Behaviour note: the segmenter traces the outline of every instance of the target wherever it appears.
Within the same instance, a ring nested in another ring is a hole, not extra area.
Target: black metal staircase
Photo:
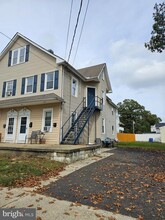
[[[97,96],[93,98],[93,99],[87,107],[86,102],[86,98],[83,98],[83,100],[75,110],[69,118],[64,124],[62,127],[62,139],[61,144],[77,144],[80,136],[84,129],[87,123],[89,122],[90,118],[96,110],[101,110],[102,108],[102,99]]]

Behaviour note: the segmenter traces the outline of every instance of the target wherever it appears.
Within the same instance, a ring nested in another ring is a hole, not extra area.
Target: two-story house
[[[19,33],[16,34],[2,52],[0,56],[0,130],[2,142],[21,143],[25,143],[26,137],[30,135],[32,131],[41,130],[44,134],[46,143],[50,144],[71,143],[69,144],[86,143],[95,143],[96,138],[104,139],[106,137],[115,138],[116,132],[116,120],[115,122],[116,107],[111,100],[107,98],[106,94],[112,91],[107,69],[106,63],[77,70],[66,61],[54,54],[52,50],[47,50],[32,41]]]

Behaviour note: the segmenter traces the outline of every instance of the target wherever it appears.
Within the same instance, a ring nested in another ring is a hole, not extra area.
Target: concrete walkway
[[[100,155],[76,162],[67,166],[65,170],[61,172],[59,176],[50,179],[42,182],[40,187],[36,188],[17,188],[13,189],[3,188],[0,189],[0,208],[36,208],[37,212],[37,216],[38,216],[43,220],[77,220],[86,220],[90,218],[90,220],[102,219],[103,220],[131,220],[136,219],[131,217],[113,213],[104,210],[100,210],[95,208],[82,205],[78,203],[74,203],[66,201],[58,200],[51,197],[40,195],[34,191],[40,188],[45,187],[52,182],[57,180],[81,168],[90,164],[98,161],[113,154],[107,152],[106,153],[107,149],[102,149]]]

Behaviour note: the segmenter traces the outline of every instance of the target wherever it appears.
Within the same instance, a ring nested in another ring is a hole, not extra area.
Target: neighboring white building
[[[164,126],[165,126],[165,123],[158,123],[152,126],[151,127],[151,132],[160,134],[160,128]]]
[[[165,143],[165,126],[163,126],[160,128],[161,142],[164,143]]]

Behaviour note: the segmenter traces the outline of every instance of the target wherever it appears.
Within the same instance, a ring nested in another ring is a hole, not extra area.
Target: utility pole
[[[133,119],[133,135],[135,132],[135,127],[134,124],[135,126],[135,121]]]

